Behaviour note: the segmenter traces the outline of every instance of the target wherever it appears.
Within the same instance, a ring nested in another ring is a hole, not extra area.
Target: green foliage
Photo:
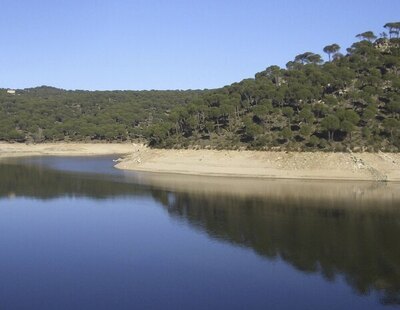
[[[281,136],[283,139],[290,140],[288,139],[292,138],[293,134],[290,128],[286,127],[281,131]]]
[[[305,138],[309,137],[312,132],[313,129],[312,126],[308,125],[302,125],[299,131],[300,135],[304,137]]]
[[[250,118],[247,118],[244,120],[245,130],[246,133],[250,139],[255,139],[255,137],[263,132],[262,127],[254,123]]]
[[[355,125],[351,122],[347,120],[343,120],[345,121],[342,121],[340,125],[340,129],[347,133],[350,133],[355,130]]]
[[[309,140],[309,144],[314,147],[318,145],[319,141],[318,137],[314,136],[311,136]]]
[[[394,133],[399,131],[400,129],[400,122],[397,120],[392,118],[388,118],[383,121],[383,126],[386,131],[387,131],[392,137]]]
[[[367,31],[357,35],[356,37],[361,39],[363,40],[367,40],[371,42],[377,38],[373,32],[371,31]]]
[[[296,63],[307,64],[318,64],[322,62],[322,59],[320,55],[310,52],[305,52],[305,53],[297,55],[295,58],[294,62]]]
[[[129,139],[144,138],[147,127],[153,124],[163,123],[168,117],[169,110],[178,106],[182,106],[197,99],[200,94],[208,93],[204,91],[96,91],[92,92],[84,91],[69,91],[43,86],[36,88],[19,90],[15,96],[7,94],[6,89],[0,89],[0,140],[9,141],[29,141],[36,142],[69,140],[76,141],[98,140],[111,141],[124,141]],[[187,116],[187,112],[184,108],[177,117]]]
[[[284,107],[282,110],[283,114],[289,119],[291,119],[293,117],[294,113],[294,112],[293,108],[289,107]]]
[[[339,51],[340,49],[340,46],[337,44],[334,44],[326,46],[323,49],[324,52],[328,54],[329,60],[330,62],[333,54],[334,57]]]
[[[391,22],[386,24],[383,26],[389,30],[390,39],[393,36],[397,36],[395,37],[399,38],[400,28],[400,22]]]
[[[300,111],[299,116],[300,121],[303,121],[307,123],[312,124],[314,122],[315,118],[313,113],[312,112],[310,107],[308,106],[307,106]]]
[[[328,139],[330,140],[334,138],[334,132],[340,128],[340,120],[337,116],[333,115],[327,115],[321,122],[321,126],[324,130],[328,132]]]
[[[341,109],[336,112],[336,116],[338,117],[341,122],[346,121],[356,126],[360,119],[359,115],[353,110],[347,110]]]

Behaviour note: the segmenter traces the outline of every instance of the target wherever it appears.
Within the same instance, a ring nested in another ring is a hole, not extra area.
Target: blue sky
[[[337,0],[333,1],[315,0],[306,1],[290,0],[205,0],[201,1],[187,0],[130,0],[59,0],[1,0],[0,37],[0,87],[20,88],[47,85],[68,89],[135,89],[192,89],[220,87],[249,77],[273,64],[283,66],[297,54],[307,51],[322,53],[323,46],[336,42],[345,49],[356,40],[354,36],[363,31],[372,30],[378,34],[384,30],[382,26],[387,22],[400,20],[400,0]]]

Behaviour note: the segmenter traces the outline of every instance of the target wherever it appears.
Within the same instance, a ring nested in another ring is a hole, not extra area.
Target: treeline
[[[342,151],[348,149],[374,151],[400,151],[400,22],[385,24],[388,33],[384,32],[378,37],[370,30],[357,35],[358,41],[342,53],[339,45],[334,43],[323,48],[328,60],[324,62],[321,55],[311,52],[299,54],[283,68],[272,66],[250,78],[216,90],[192,91],[117,91],[109,92],[67,91],[45,87],[17,91],[17,95],[7,94],[6,90],[0,91],[0,140],[41,142],[46,141],[75,140],[84,141],[91,140],[124,141],[134,139],[145,139],[152,147],[183,148],[189,147],[231,149],[313,150]]]
[[[186,104],[196,99],[202,91],[68,91],[51,87],[43,86],[36,88],[17,90],[15,95],[7,93],[6,89],[0,89],[0,140],[22,142],[73,141],[91,141],[95,140],[110,141],[123,141],[144,138],[144,129],[154,124],[162,122],[167,116],[168,111],[174,107]]]
[[[168,121],[151,126],[149,136],[151,145],[158,147],[209,147],[227,149],[237,148],[291,150],[332,150],[343,151],[347,149],[375,151],[377,150],[396,151],[400,150],[400,42],[399,35],[400,23],[389,23],[384,26],[389,30],[389,35],[382,33],[379,39],[373,32],[369,31],[356,35],[359,41],[346,50],[346,54],[340,53],[341,47],[337,44],[332,44],[322,48],[329,60],[324,62],[319,54],[308,52],[297,55],[293,61],[288,62],[285,69],[273,65],[253,77],[206,94],[184,106],[177,107],[169,114]]]

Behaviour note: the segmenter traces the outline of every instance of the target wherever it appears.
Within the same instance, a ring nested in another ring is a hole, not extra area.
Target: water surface
[[[390,309],[400,306],[400,184],[336,182],[243,180],[223,178],[185,177],[170,175],[138,174],[115,170],[111,157],[81,158],[44,157],[20,159],[0,163],[0,309]]]

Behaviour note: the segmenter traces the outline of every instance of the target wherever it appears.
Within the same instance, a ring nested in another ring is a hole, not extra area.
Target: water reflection
[[[38,161],[23,161],[21,165],[17,162],[1,163],[0,168],[1,181],[0,184],[0,197],[15,197],[19,196],[43,199],[50,199],[67,196],[74,197],[88,197],[98,199],[125,196],[145,195],[145,186],[132,186],[132,184],[126,182],[126,179],[116,175],[70,171],[66,171],[54,170],[48,167],[46,162],[42,160]],[[50,160],[55,160],[51,157]]]
[[[257,253],[270,259],[281,258],[303,272],[319,272],[328,280],[334,280],[337,275],[344,275],[347,281],[358,293],[365,294],[376,290],[382,294],[381,302],[389,304],[400,304],[400,248],[397,243],[400,235],[400,210],[390,209],[380,210],[375,208],[355,209],[351,207],[352,201],[347,207],[331,208],[332,202],[327,209],[322,202],[319,208],[315,203],[311,206],[304,202],[293,202],[289,205],[283,201],[265,201],[261,199],[218,197],[200,194],[179,193],[174,195],[174,199],[159,198],[167,207],[168,213],[206,232],[213,237],[253,249]]]
[[[216,239],[250,249],[270,260],[281,259],[305,273],[319,273],[328,281],[334,281],[337,276],[344,276],[348,284],[359,294],[379,293],[381,304],[400,305],[400,248],[398,240],[400,233],[400,184],[330,182],[265,181],[186,177],[144,174],[94,174],[53,170],[44,165],[4,163],[0,165],[1,180],[0,185],[0,197],[26,196],[42,199],[48,199],[63,196],[85,196],[98,199],[121,196],[149,196],[161,203],[170,216]]]

